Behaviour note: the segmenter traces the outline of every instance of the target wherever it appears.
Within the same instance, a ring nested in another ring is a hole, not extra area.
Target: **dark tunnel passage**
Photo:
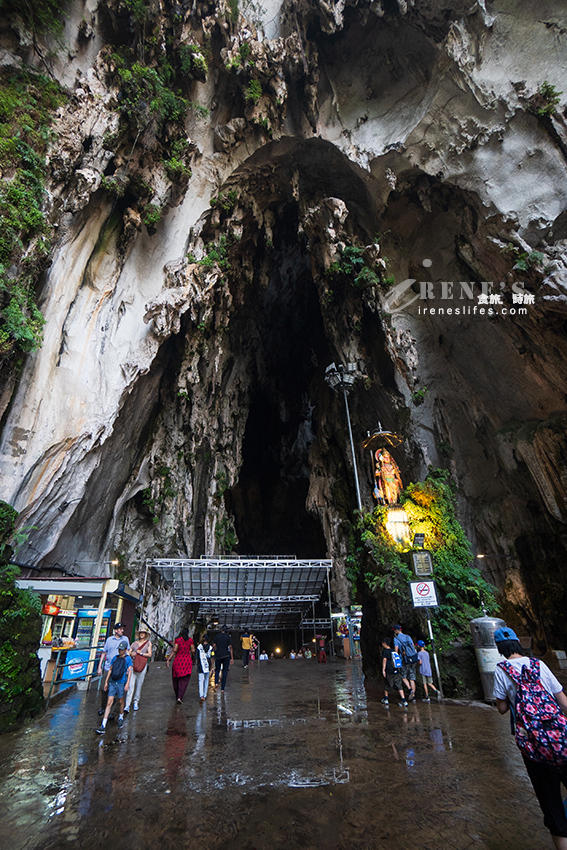
[[[331,359],[330,346],[325,336],[316,286],[313,281],[307,254],[297,237],[297,205],[290,204],[281,218],[274,236],[274,256],[269,284],[255,308],[253,319],[258,340],[257,381],[251,401],[243,445],[243,462],[238,482],[226,496],[228,510],[234,515],[239,554],[294,555],[301,558],[318,558],[326,555],[326,543],[319,520],[308,512],[305,505],[310,479],[309,450],[316,437],[316,399],[324,368]]]

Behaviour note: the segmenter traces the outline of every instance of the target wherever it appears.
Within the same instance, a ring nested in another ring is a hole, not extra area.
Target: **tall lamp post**
[[[342,390],[344,398],[353,464],[358,510],[362,512],[362,505],[359,482],[356,458],[348,402],[348,394],[353,387],[357,374],[357,365],[354,363],[348,363],[346,367],[333,363],[325,369],[325,380],[332,389],[338,392]]]
[[[325,369],[325,380],[332,389],[338,392],[342,390],[345,404],[354,473],[358,510],[362,513],[362,505],[356,458],[348,402],[348,394],[352,389],[357,376],[357,365],[353,363],[348,363],[345,368],[341,363],[338,368],[334,362]],[[353,696],[354,708],[358,711],[358,686],[354,648],[354,634],[350,606],[347,610],[347,618],[350,652],[353,663]]]

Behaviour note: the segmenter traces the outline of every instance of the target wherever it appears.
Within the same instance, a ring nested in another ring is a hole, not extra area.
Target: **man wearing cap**
[[[124,637],[125,624],[118,622],[113,625],[113,635],[107,638],[99,661],[98,674],[100,676],[109,671],[114,659],[118,654],[118,646],[122,640],[126,641],[126,648],[129,649],[130,645],[128,638]],[[104,689],[101,689],[101,706],[98,711],[99,716],[103,715],[106,709],[108,694]]]
[[[111,709],[115,699],[118,699],[119,713],[118,728],[122,728],[124,721],[124,712],[125,696],[129,689],[133,665],[132,658],[127,654],[128,642],[126,638],[122,638],[118,645],[118,653],[113,660],[105,679],[104,690],[108,695],[108,700],[101,726],[96,730],[97,734],[104,734]]]
[[[409,701],[416,702],[416,674],[418,663],[417,653],[413,642],[410,636],[403,633],[402,626],[398,624],[393,626],[394,638],[394,648],[399,653],[402,658],[403,663],[402,672],[402,680],[409,692],[408,697]]]
[[[563,714],[567,716],[567,698],[560,683],[544,662],[527,656],[514,631],[506,626],[495,630],[494,637],[497,649],[507,661],[499,663],[496,667],[493,692],[498,710],[502,714],[512,711],[515,722],[517,685],[512,676],[521,675],[523,668],[533,666],[539,673],[539,684],[555,701]],[[519,742],[517,733],[516,738],[524,763],[544,816],[544,824],[550,832],[556,850],[567,850],[567,818],[562,798],[561,785],[567,786],[567,759],[561,764],[548,760],[543,761],[532,759],[522,748]],[[561,735],[555,730],[551,736],[560,751],[567,753],[567,735]],[[527,677],[522,685],[522,700],[529,699],[531,694],[529,681]],[[537,717],[537,706],[542,704],[541,699],[534,691],[530,708]],[[524,732],[524,737],[529,738],[528,733]],[[550,713],[545,720],[549,722]],[[508,672],[503,668],[508,667]]]

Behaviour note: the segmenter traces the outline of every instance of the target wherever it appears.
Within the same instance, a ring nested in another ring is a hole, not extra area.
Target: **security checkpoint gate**
[[[147,562],[148,567],[154,567],[173,588],[176,603],[198,604],[198,617],[207,622],[212,620],[238,630],[244,625],[256,631],[299,629],[308,612],[313,616],[313,604],[321,599],[325,585],[330,598],[329,574],[332,564],[331,559],[301,560],[283,557],[247,557],[228,558],[174,559],[155,559]],[[328,628],[332,624],[329,617]]]

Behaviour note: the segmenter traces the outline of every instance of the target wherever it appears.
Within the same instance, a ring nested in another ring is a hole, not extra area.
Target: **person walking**
[[[410,636],[403,633],[402,626],[398,624],[393,626],[394,638],[394,649],[401,655],[403,664],[402,671],[402,680],[408,691],[408,701],[416,702],[416,674],[418,663],[418,655],[413,641]]]
[[[207,695],[210,675],[211,665],[212,647],[209,641],[208,635],[205,633],[197,647],[197,655],[199,694],[201,702],[205,702]]]
[[[113,627],[113,635],[106,639],[103,650],[99,660],[98,676],[108,673],[112,664],[113,660],[117,657],[119,644],[124,640],[129,648],[130,644],[128,638],[124,637],[125,624],[121,622],[116,622]],[[103,716],[106,710],[108,695],[108,691],[103,688],[101,690],[101,705],[98,711],[98,716]]]
[[[503,715],[510,711],[512,716],[512,726],[525,766],[544,816],[544,824],[550,832],[556,850],[567,850],[567,819],[561,792],[561,784],[567,786],[567,698],[560,683],[544,662],[526,655],[514,631],[507,626],[495,630],[494,637],[498,651],[507,660],[498,664],[495,671],[494,694],[498,711]]]
[[[104,689],[108,694],[108,699],[103,719],[101,723],[101,727],[96,730],[97,734],[104,734],[115,697],[118,700],[119,706],[119,713],[118,728],[122,728],[124,721],[124,705],[125,695],[128,691],[130,683],[133,663],[129,655],[127,655],[128,645],[127,639],[123,638],[119,644],[118,651],[118,655],[114,658],[106,676]]]
[[[439,698],[439,691],[433,684],[433,677],[430,658],[428,651],[425,648],[425,644],[423,640],[417,640],[418,654],[418,660],[419,668],[425,693],[424,702],[430,702],[428,688],[431,688],[437,695]]]
[[[386,681],[384,693],[384,698],[380,701],[387,707],[389,707],[389,690],[397,690],[400,697],[400,701],[398,705],[406,708],[408,704],[405,698],[402,682],[401,668],[396,666],[392,646],[392,640],[388,637],[384,637],[382,641],[382,674]],[[398,664],[401,662],[398,656]]]
[[[194,652],[195,650],[193,641],[187,628],[183,628],[175,641],[171,652],[166,659],[166,665],[169,669],[170,662],[173,658],[172,669],[172,680],[173,688],[176,698],[178,704],[182,704],[184,695],[191,676]]]
[[[140,627],[136,636],[136,640],[132,645],[130,649],[130,655],[133,660],[133,664],[132,677],[126,697],[125,714],[129,713],[132,702],[134,702],[133,709],[136,712],[139,708],[139,703],[141,691],[144,682],[148,667],[148,663],[152,655],[152,645],[149,632],[145,627]]]
[[[220,632],[215,637],[213,643],[213,648],[215,656],[215,686],[218,686],[220,678],[221,688],[221,692],[224,693],[230,664],[233,664],[233,649],[231,641],[231,637],[227,625],[223,625]],[[222,669],[222,679],[221,676],[221,667]]]
[[[251,639],[251,635],[247,627],[244,627],[244,631],[241,635],[242,656],[243,664],[243,668],[247,668],[249,664],[249,659],[250,653],[252,646]]]

